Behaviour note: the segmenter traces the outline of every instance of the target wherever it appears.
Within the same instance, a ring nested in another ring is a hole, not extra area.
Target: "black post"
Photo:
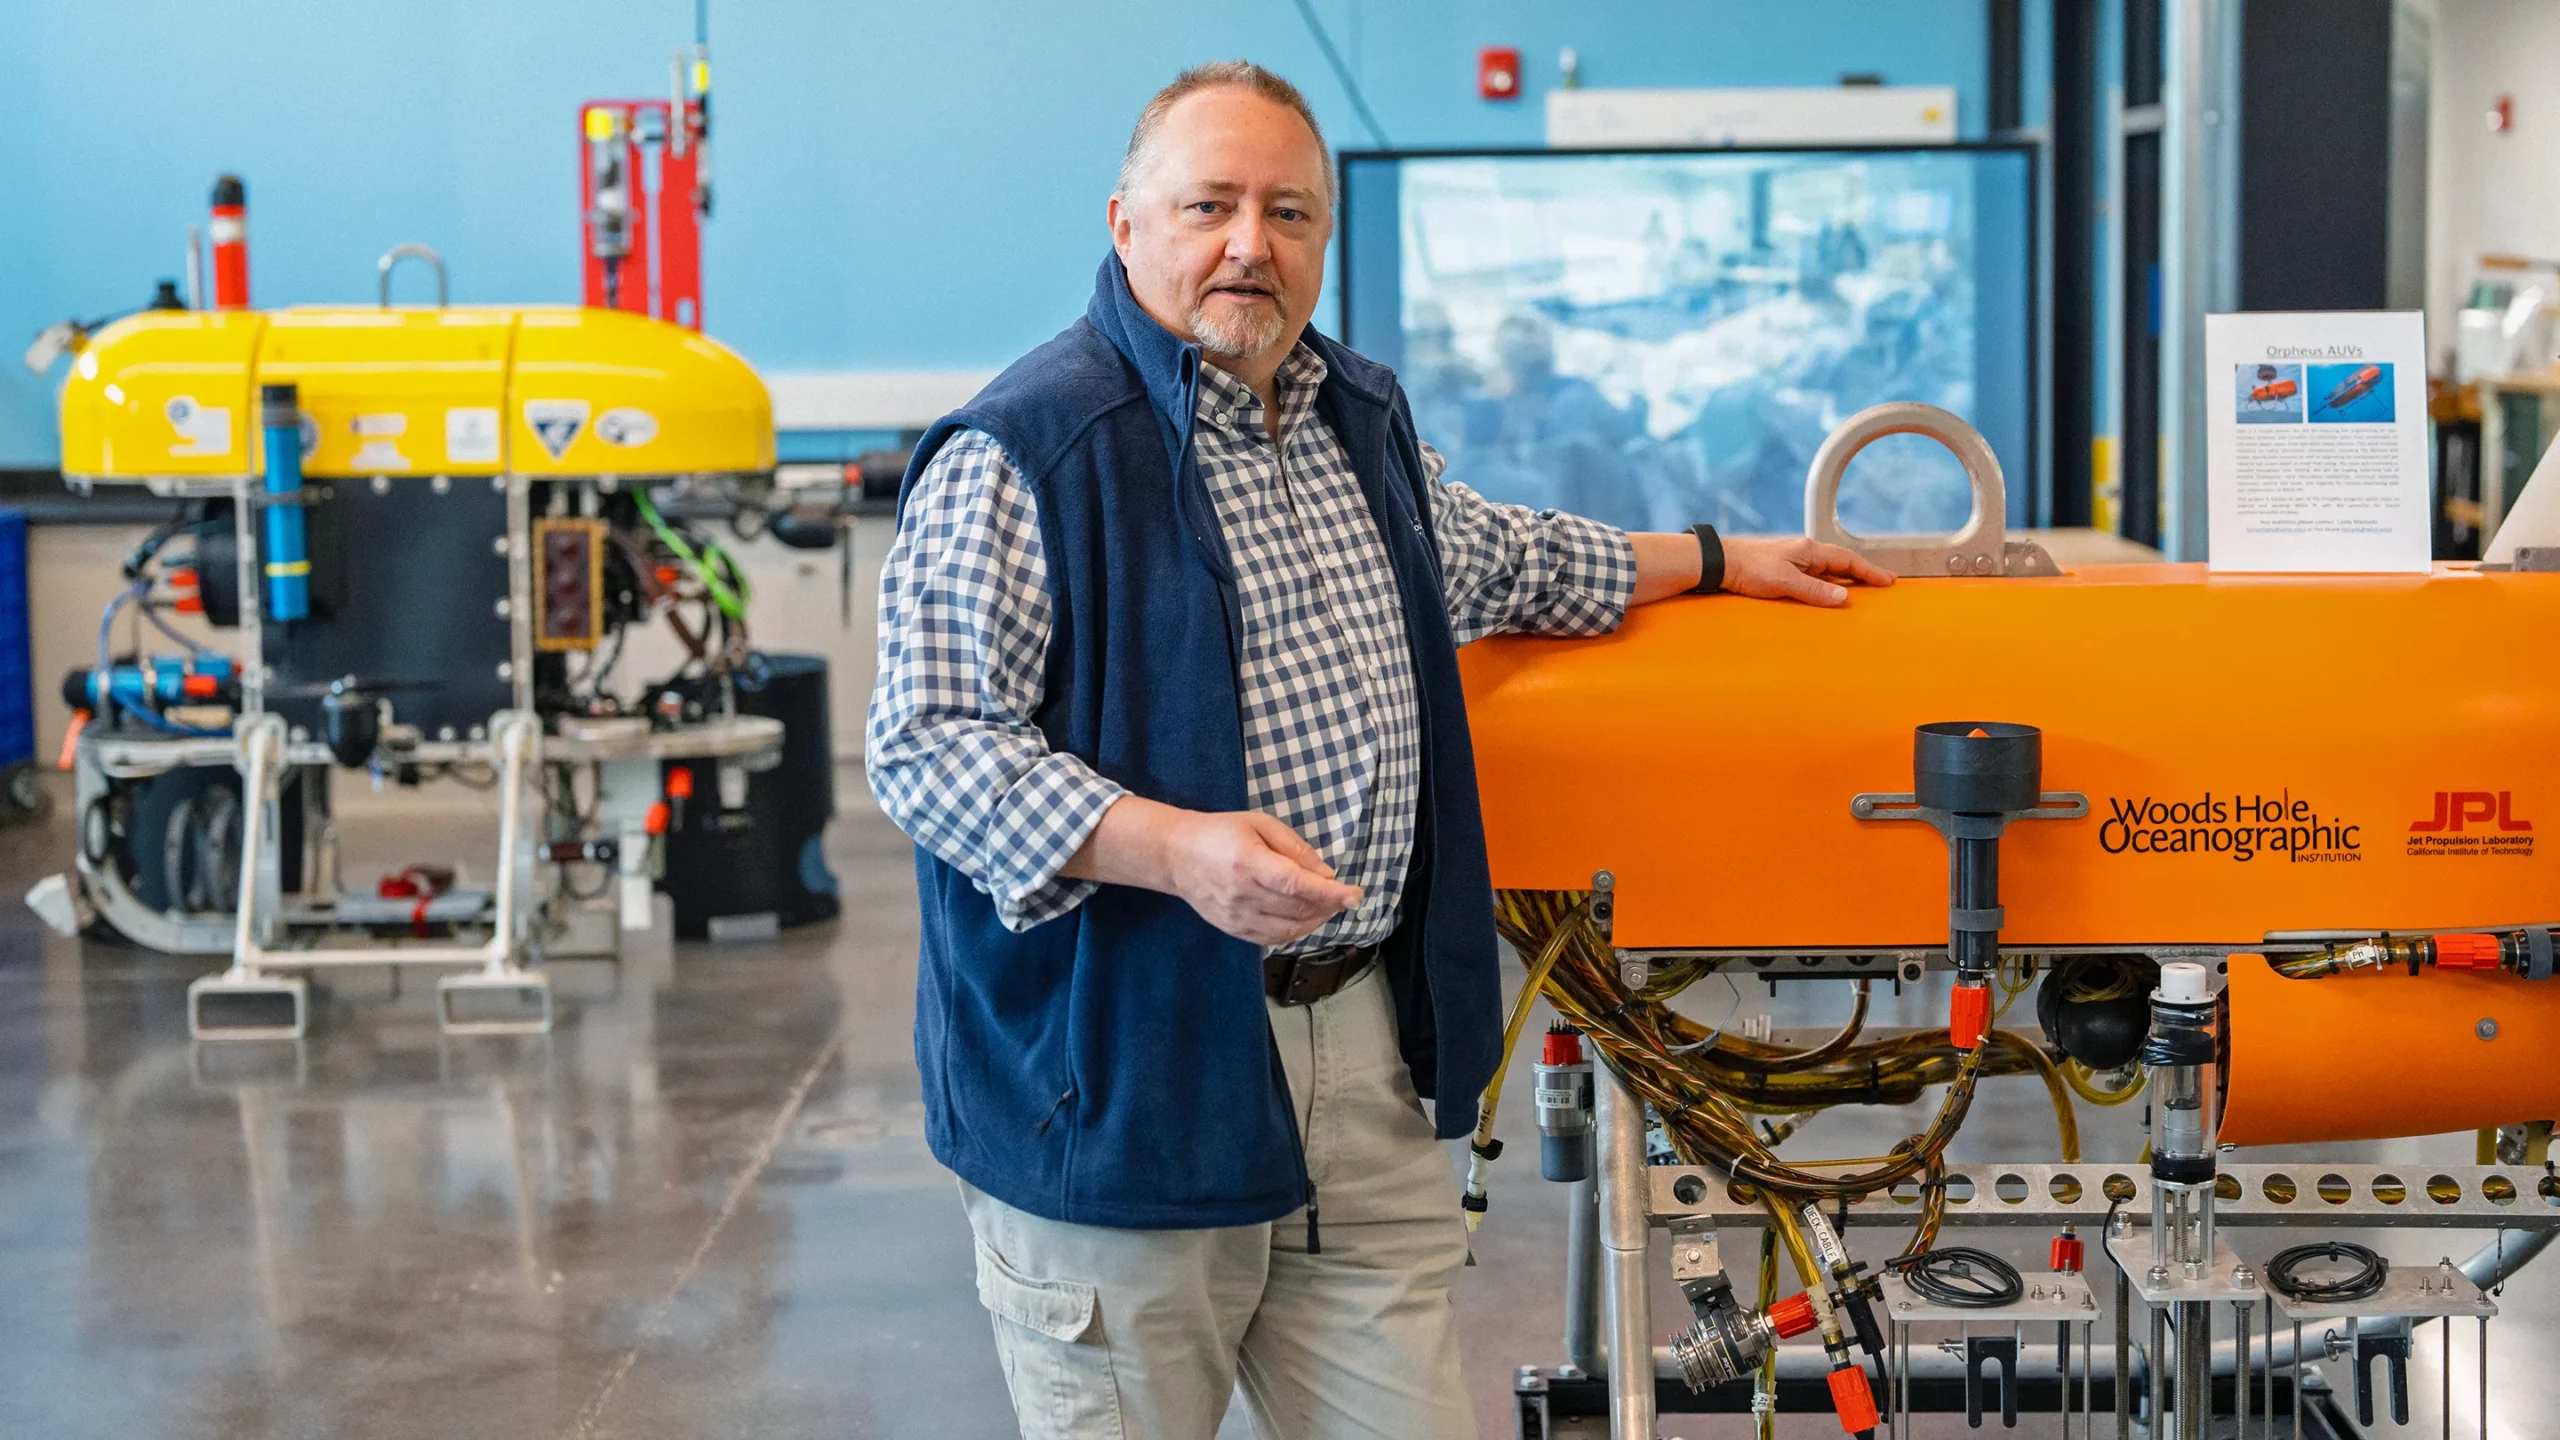
[[[2160,540],[2160,366],[2161,156],[2159,122],[2165,52],[2162,0],[2125,0],[2124,103],[2129,110],[2150,116],[2142,128],[2128,126],[2123,149],[2122,341],[2119,361],[2122,384],[2121,432],[2118,437],[2120,485],[2118,529],[2128,539],[2155,546]]]
[[[1990,0],[1988,17],[1989,43],[1989,131],[1996,137],[2021,128],[2023,112],[2023,37],[2022,0]]]
[[[2099,104],[2097,0],[2053,0],[2052,143],[2054,192],[2053,387],[2049,517],[2054,526],[2086,526],[2092,522],[2092,448],[2096,418],[2097,329],[2096,228],[2097,185],[2096,118]]]

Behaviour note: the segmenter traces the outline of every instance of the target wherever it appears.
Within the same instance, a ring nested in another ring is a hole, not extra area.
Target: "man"
[[[1309,331],[1332,222],[1330,156],[1299,92],[1257,67],[1237,61],[1187,71],[1142,111],[1107,211],[1113,242],[1085,317],[928,432],[909,469],[882,589],[880,672],[869,723],[870,780],[887,813],[916,840],[922,922],[917,1038],[933,1152],[961,1178],[985,1303],[1024,1436],[1210,1438],[1238,1389],[1261,1436],[1472,1436],[1449,1297],[1466,1248],[1445,1140],[1466,1132],[1499,1050],[1500,975],[1455,646],[1498,629],[1599,634],[1635,605],[1701,587],[1839,605],[1842,579],[1889,579],[1848,552],[1787,540],[1641,535],[1488,502],[1439,478],[1390,372]]]

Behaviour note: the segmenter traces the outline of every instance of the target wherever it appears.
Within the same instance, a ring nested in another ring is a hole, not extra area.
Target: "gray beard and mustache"
[[[1191,331],[1209,353],[1228,359],[1245,359],[1263,353],[1279,341],[1287,325],[1285,298],[1275,279],[1258,273],[1233,277],[1222,277],[1220,283],[1249,279],[1267,288],[1273,303],[1267,311],[1250,309],[1222,314],[1213,313],[1208,307],[1209,296],[1205,293],[1187,317]]]

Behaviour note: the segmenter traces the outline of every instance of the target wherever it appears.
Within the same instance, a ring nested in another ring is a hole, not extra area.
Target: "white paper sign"
[[[2206,316],[2206,401],[2211,567],[2218,571],[2295,572],[2425,572],[2432,560],[2423,316],[2413,312],[2302,312]]]

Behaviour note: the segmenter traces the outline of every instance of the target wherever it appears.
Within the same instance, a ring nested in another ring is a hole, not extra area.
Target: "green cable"
[[[633,493],[640,515],[658,539],[670,549],[705,587],[719,608],[732,619],[744,619],[744,577],[734,591],[686,540],[664,521],[646,490],[635,488]],[[726,556],[715,547],[706,545],[707,550]]]

